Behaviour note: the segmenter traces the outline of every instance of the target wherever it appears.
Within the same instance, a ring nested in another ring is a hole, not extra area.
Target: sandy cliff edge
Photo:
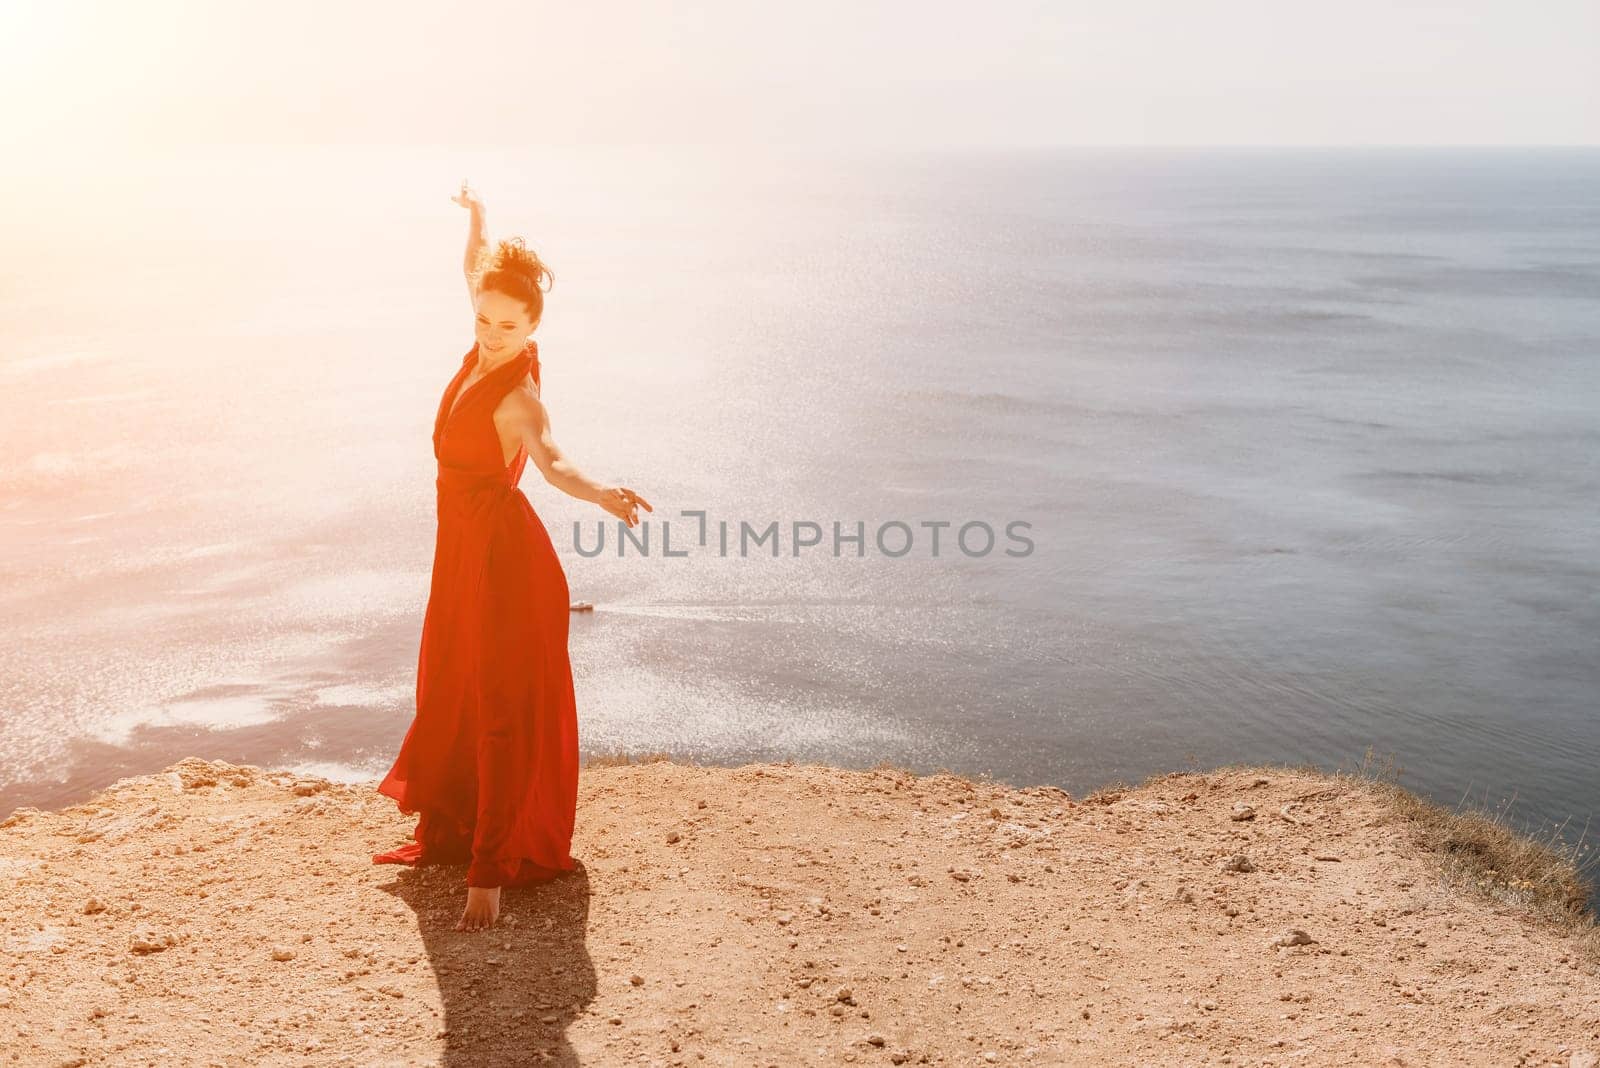
[[[406,841],[414,822],[372,788],[189,758],[158,774],[131,778],[59,813],[21,809],[0,823],[0,1064],[455,1064],[721,1065],[944,1064],[1555,1065],[1596,1068],[1600,1046],[1600,974],[1592,928],[1554,922],[1451,881],[1390,794],[1358,778],[1283,767],[1176,773],[1078,800],[1051,787],[1017,788],[950,775],[789,764],[707,767],[660,761],[583,768],[575,852],[580,869],[549,885],[504,890],[498,926],[475,934],[451,931],[464,902],[463,866],[419,869],[371,864],[371,855]]]

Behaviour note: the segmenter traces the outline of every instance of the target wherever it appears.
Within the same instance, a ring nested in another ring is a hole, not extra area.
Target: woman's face
[[[475,331],[479,349],[493,358],[502,357],[521,349],[536,325],[528,318],[526,305],[515,297],[493,290],[480,289],[475,301],[476,314]]]

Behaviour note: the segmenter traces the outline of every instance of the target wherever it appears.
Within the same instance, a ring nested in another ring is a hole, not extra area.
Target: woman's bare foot
[[[458,931],[475,931],[481,928],[492,927],[498,916],[500,891],[499,887],[488,888],[469,886],[466,908],[454,929]]]

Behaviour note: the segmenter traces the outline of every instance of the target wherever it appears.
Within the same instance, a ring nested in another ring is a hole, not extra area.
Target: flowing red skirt
[[[517,367],[499,367],[473,385],[457,410],[448,408],[477,351],[475,346],[446,393],[435,437],[440,466],[436,547],[418,661],[415,715],[392,767],[377,788],[407,814],[419,814],[412,842],[372,857],[374,863],[467,863],[467,886],[494,887],[544,881],[576,867],[569,850],[574,830],[578,779],[578,736],[574,687],[568,651],[569,587],[548,531],[516,484],[527,458],[523,452],[506,468],[489,413],[520,376]]]

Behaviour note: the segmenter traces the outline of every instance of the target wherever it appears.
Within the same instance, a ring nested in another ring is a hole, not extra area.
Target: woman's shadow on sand
[[[575,869],[547,882],[501,889],[500,914],[494,926],[471,933],[453,929],[465,905],[464,864],[400,868],[395,881],[379,887],[405,902],[416,915],[420,934],[440,991],[443,1008],[441,1051],[435,1064],[450,1066],[579,1065],[578,1057],[567,1039],[567,1028],[594,998],[597,977],[585,943],[590,896],[588,873],[581,860]]]

